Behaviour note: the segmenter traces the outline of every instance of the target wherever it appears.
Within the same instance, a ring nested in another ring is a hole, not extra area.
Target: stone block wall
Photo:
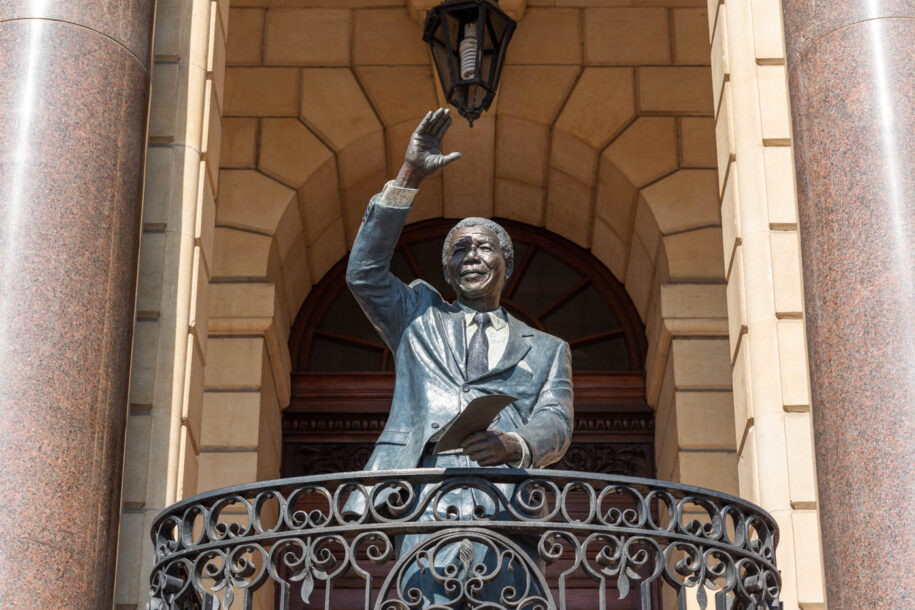
[[[729,356],[733,383],[735,434],[740,495],[772,512],[782,529],[777,559],[784,578],[783,600],[787,608],[825,608],[817,512],[817,503],[804,324],[801,265],[797,219],[791,131],[780,5],[776,0],[709,1],[718,167],[724,258],[727,280]]]
[[[208,288],[213,262],[215,198],[217,192],[224,76],[224,54],[229,11],[229,0],[158,0],[140,265],[123,493],[123,507],[117,577],[116,608],[144,608],[153,551],[149,535],[152,518],[165,507],[196,492],[203,409],[203,373],[208,354]]]

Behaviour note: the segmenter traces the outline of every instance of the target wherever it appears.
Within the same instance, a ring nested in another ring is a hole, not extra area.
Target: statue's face
[[[456,229],[449,246],[447,261],[451,285],[459,296],[471,299],[494,297],[498,300],[506,280],[506,262],[497,237],[491,230],[477,225]]]

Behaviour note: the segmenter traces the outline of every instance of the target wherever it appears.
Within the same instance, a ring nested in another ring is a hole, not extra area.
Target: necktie
[[[468,379],[472,379],[483,375],[489,370],[488,357],[488,339],[485,332],[486,327],[492,322],[488,313],[476,313],[473,319],[477,326],[476,330],[472,336],[467,351],[467,361],[466,366]]]

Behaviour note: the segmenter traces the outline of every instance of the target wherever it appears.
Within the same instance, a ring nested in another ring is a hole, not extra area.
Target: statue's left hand
[[[522,450],[518,439],[514,436],[494,431],[483,431],[470,434],[461,442],[463,453],[482,466],[495,466],[510,463],[516,463],[521,460]]]

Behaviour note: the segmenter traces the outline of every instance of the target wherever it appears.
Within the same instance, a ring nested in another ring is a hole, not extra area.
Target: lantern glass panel
[[[494,89],[498,82],[507,51],[509,40],[516,24],[508,18],[494,13],[489,13],[486,25],[486,45],[483,50],[489,58],[489,80]]]
[[[455,79],[452,73],[451,53],[446,45],[436,40],[432,40],[432,51],[434,62],[442,84],[444,96],[450,101],[452,94]]]

